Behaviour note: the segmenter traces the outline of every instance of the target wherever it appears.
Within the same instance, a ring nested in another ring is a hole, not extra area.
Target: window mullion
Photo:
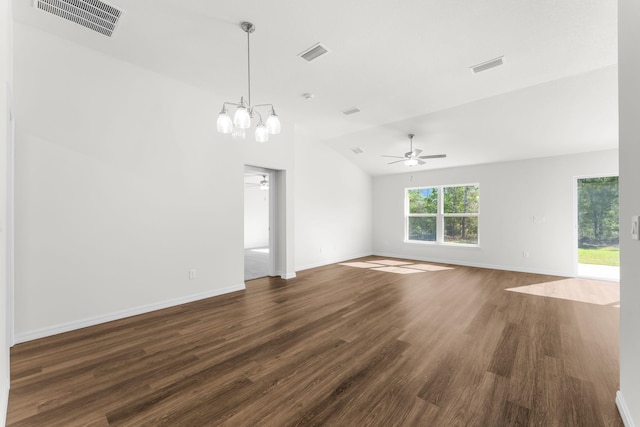
[[[443,186],[438,186],[438,193],[437,226],[437,230],[436,234],[438,243],[444,243],[444,238],[443,234],[444,232],[444,211],[443,200],[444,202],[443,195]]]

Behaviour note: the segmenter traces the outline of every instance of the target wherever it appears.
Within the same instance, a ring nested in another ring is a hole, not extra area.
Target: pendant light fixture
[[[246,101],[242,96],[239,103],[228,102],[224,102],[220,113],[217,120],[217,129],[220,133],[227,134],[231,134],[234,139],[244,139],[246,134],[246,130],[251,127],[251,119],[257,116],[258,122],[255,131],[255,139],[259,142],[267,142],[270,134],[279,134],[281,130],[280,122],[272,104],[265,104],[251,105],[251,80],[250,57],[250,34],[255,31],[255,26],[249,22],[242,22],[241,27],[247,34],[248,95]],[[236,109],[232,120],[228,113],[227,106],[235,106]],[[266,120],[263,122],[263,116],[257,109],[267,110]]]

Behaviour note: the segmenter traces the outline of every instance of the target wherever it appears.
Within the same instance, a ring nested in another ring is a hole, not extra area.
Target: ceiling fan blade
[[[419,149],[414,149],[413,151],[413,155],[417,157],[423,150]]]
[[[382,157],[386,157],[395,158],[403,159],[406,157],[398,156],[386,155],[382,155]]]
[[[418,165],[423,165],[427,163],[422,160],[418,159]]]
[[[417,158],[422,159],[429,159],[442,158],[446,158],[447,155],[445,154],[440,154],[436,155],[430,155],[420,156]]]
[[[401,162],[404,162],[406,159],[403,158],[403,159],[395,161],[388,163],[386,164],[393,164]]]

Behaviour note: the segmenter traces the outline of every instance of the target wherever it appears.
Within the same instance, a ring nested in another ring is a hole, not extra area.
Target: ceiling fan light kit
[[[263,175],[262,179],[259,184],[259,186],[260,190],[264,191],[269,190],[269,183],[267,180],[265,175]]]
[[[255,139],[259,142],[267,142],[270,135],[279,134],[281,131],[281,125],[278,117],[272,104],[265,104],[251,105],[250,37],[250,34],[255,31],[255,26],[249,22],[242,22],[241,27],[247,34],[247,58],[248,94],[246,102],[242,95],[239,103],[228,102],[224,102],[221,111],[218,116],[217,123],[217,131],[224,134],[231,134],[234,139],[244,139],[246,134],[246,130],[251,127],[251,119],[258,116],[258,124],[255,131]],[[229,115],[228,106],[236,106],[232,121]],[[258,109],[262,109],[267,119],[263,121],[263,116]]]
[[[269,182],[266,175],[261,175],[262,179],[257,183],[245,182],[245,186],[250,187],[258,187],[260,190],[265,191],[269,190]]]
[[[423,151],[419,149],[413,149],[413,140],[414,134],[409,134],[408,136],[410,140],[410,151],[405,153],[401,156],[384,155],[381,157],[387,157],[400,159],[401,160],[396,160],[387,164],[393,164],[401,162],[405,165],[410,167],[418,165],[422,165],[426,164],[425,159],[445,158],[446,154],[429,155],[419,156],[419,154]]]

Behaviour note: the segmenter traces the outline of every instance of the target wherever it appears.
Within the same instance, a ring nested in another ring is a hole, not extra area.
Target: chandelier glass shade
[[[252,119],[257,116],[258,122],[255,131],[255,139],[259,142],[267,142],[270,135],[279,134],[281,131],[281,125],[278,117],[272,104],[265,104],[251,105],[250,38],[250,34],[255,31],[255,26],[249,22],[243,22],[240,27],[247,33],[248,97],[246,101],[242,96],[239,103],[228,102],[224,102],[221,111],[218,116],[217,123],[217,131],[224,134],[231,134],[234,139],[244,139],[246,134],[246,130],[250,128]],[[232,119],[229,114],[228,106],[235,106],[236,108]],[[266,120],[262,120],[265,113]],[[263,114],[259,112],[262,110]]]

